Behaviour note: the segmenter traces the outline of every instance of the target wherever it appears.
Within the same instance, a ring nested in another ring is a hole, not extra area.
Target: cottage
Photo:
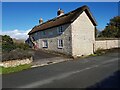
[[[41,49],[50,50],[62,53],[73,56],[77,56],[93,54],[94,49],[95,35],[95,28],[97,24],[88,7],[86,5],[72,11],[68,13],[64,14],[64,11],[60,9],[58,9],[57,15],[58,16],[54,18],[45,22],[43,22],[42,17],[39,21],[39,25],[36,26],[28,33],[29,37],[29,43],[31,46],[36,45],[37,45],[37,47]]]

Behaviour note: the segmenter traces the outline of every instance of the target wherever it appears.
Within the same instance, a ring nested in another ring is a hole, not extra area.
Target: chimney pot
[[[43,23],[43,19],[41,18],[40,17],[39,24],[42,24]]]
[[[57,12],[57,16],[59,16],[64,15],[64,11],[59,8]]]

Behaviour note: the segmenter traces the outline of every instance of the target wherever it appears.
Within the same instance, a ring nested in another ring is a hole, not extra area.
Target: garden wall
[[[114,40],[96,40],[94,46],[94,51],[96,51],[98,49],[105,49],[118,48],[119,47],[120,49],[120,39],[116,39]]]
[[[9,67],[15,67],[21,65],[29,64],[32,63],[33,59],[31,58],[33,57],[21,60],[12,60],[1,62],[0,61],[0,66],[8,68]]]

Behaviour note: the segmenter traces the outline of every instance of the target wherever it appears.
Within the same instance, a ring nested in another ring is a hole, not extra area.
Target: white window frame
[[[58,48],[63,48],[64,44],[64,40],[62,39],[58,39]]]
[[[42,47],[44,48],[48,48],[48,40],[43,40],[42,43]]]
[[[62,34],[64,31],[63,30],[63,26],[58,26],[60,27],[57,27],[58,34]]]

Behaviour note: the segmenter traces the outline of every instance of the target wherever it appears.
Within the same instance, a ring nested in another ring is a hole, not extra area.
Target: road
[[[107,88],[114,87],[118,87],[118,75],[120,75],[119,70],[118,63],[119,59],[118,56],[118,52],[111,52],[109,53],[101,56],[89,57],[85,58],[81,58],[77,60],[73,60],[59,63],[55,64],[47,65],[49,66],[39,67],[35,68],[12,74],[2,76],[3,88],[82,88],[101,87],[109,87]]]

